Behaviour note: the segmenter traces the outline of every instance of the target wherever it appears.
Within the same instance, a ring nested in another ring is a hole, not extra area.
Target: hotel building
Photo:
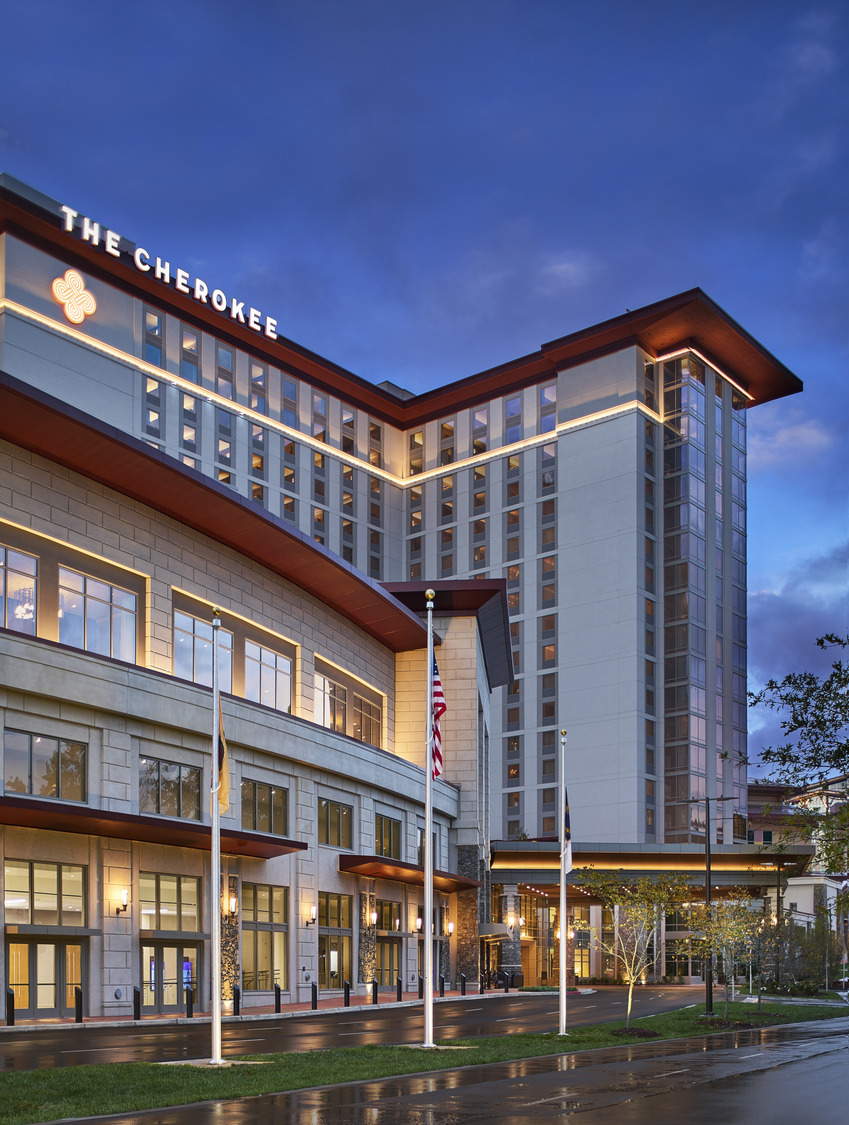
[[[136,600],[136,631],[97,659],[117,660],[158,685],[172,715],[168,731],[125,732],[125,778],[86,739],[81,716],[70,735],[59,722],[24,723],[25,701],[5,717],[12,754],[33,759],[32,735],[89,745],[87,767],[103,809],[147,810],[141,760],[202,769],[199,672],[180,653],[202,649],[200,619],[221,602],[233,637],[231,691],[252,784],[275,787],[275,771],[273,734],[250,717],[264,702],[248,695],[248,685],[283,676],[286,723],[333,730],[348,754],[367,743],[420,771],[422,729],[406,730],[413,689],[401,653],[421,665],[423,590],[434,586],[446,644],[462,631],[466,657],[438,657],[449,708],[445,723],[446,784],[442,862],[448,876],[474,881],[477,920],[492,929],[524,894],[523,916],[538,918],[537,946],[551,929],[543,875],[527,867],[526,840],[548,851],[559,827],[559,731],[568,728],[568,785],[575,847],[672,856],[704,847],[705,801],[712,798],[712,843],[735,854],[746,845],[746,421],[748,408],[800,391],[801,382],[698,288],[545,344],[530,354],[422,394],[356,376],[285,338],[282,314],[251,308],[220,279],[198,277],[158,247],[138,247],[106,223],[0,176],[0,363],[12,413],[4,414],[3,439],[74,474],[62,517],[38,480],[14,503],[4,493],[5,547],[14,559],[51,557],[35,637],[57,653],[86,647],[83,615],[71,642],[62,599],[86,597],[88,581]],[[144,506],[135,546],[129,526],[101,533],[76,508],[93,495],[84,478]],[[235,565],[263,567],[309,600],[308,612],[283,613],[282,592],[254,593],[255,576],[240,594]],[[338,805],[347,779],[374,805],[373,778],[340,757],[334,780],[309,776]],[[207,538],[166,558],[148,526],[155,516]],[[412,861],[423,789],[404,781],[404,862]],[[522,854],[488,901],[488,839],[504,859],[514,845]],[[161,745],[194,709],[186,759],[172,762]],[[295,848],[282,884],[294,896],[304,858]],[[20,646],[20,621],[9,620],[3,637]],[[10,589],[30,589],[8,562]],[[65,559],[55,540],[94,561]],[[148,698],[155,728],[154,690],[126,681]],[[216,555],[205,571],[191,551]],[[456,883],[447,893],[472,895],[472,884]],[[363,838],[376,831],[368,804]],[[126,608],[109,601],[113,623]],[[128,570],[116,580],[105,561]],[[55,546],[32,545],[34,531]],[[337,691],[349,701],[339,719]]]

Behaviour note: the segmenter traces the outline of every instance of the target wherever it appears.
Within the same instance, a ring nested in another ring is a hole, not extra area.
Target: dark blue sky
[[[698,285],[806,382],[804,394],[750,414],[750,673],[753,681],[816,663],[815,636],[827,630],[849,632],[849,401],[847,351],[849,276],[849,6],[830,0],[708,0],[698,5],[675,0],[276,0],[156,0],[144,4],[31,2],[6,6],[0,89],[0,167],[278,318],[281,333],[367,378],[423,390],[532,351],[542,342]]]

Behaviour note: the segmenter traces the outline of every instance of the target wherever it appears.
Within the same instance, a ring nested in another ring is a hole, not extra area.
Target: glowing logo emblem
[[[96,310],[96,302],[94,297],[86,288],[82,277],[76,270],[68,269],[63,278],[56,278],[52,284],[52,292],[56,301],[62,305],[66,317],[71,323],[78,324],[82,323],[86,316],[94,314]]]

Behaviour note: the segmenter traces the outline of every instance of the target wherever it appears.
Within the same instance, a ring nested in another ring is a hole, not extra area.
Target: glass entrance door
[[[377,940],[376,952],[377,960],[377,978],[379,986],[388,987],[394,987],[400,972],[400,941],[391,939]]]
[[[142,1010],[149,1012],[171,1012],[182,1011],[185,1006],[185,989],[192,986],[195,1007],[200,1003],[198,988],[198,946],[158,942],[142,946]]]
[[[83,965],[83,945],[79,942],[40,940],[9,940],[7,944],[7,980],[14,993],[16,1015],[33,1018],[65,1017],[73,1015],[75,1010],[75,988],[82,987]]]

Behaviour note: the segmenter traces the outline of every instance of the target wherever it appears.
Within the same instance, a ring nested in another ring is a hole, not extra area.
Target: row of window
[[[72,647],[131,663],[137,661],[138,630],[142,615],[142,595],[122,586],[58,565],[57,640]],[[219,628],[219,668],[221,689],[282,712],[291,713],[295,646],[278,639],[276,649],[234,620],[234,628]],[[382,745],[382,697],[321,661],[315,680],[314,722],[376,747]],[[39,559],[26,551],[0,546],[0,604],[3,627],[34,636],[39,634]],[[173,675],[206,686],[212,686],[213,630],[211,622],[175,606],[173,613]],[[47,606],[52,591],[42,590]]]

